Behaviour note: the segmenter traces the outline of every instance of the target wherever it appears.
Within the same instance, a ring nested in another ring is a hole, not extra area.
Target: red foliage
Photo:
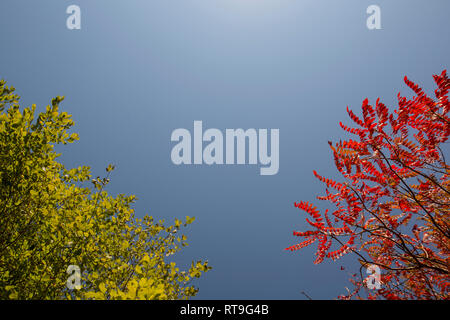
[[[391,114],[386,106],[377,99],[375,106],[370,105],[367,98],[362,102],[362,119],[347,108],[348,114],[357,127],[353,128],[340,123],[342,129],[358,137],[356,141],[351,139],[333,144],[329,142],[334,158],[335,166],[345,179],[344,184],[325,178],[314,171],[314,175],[326,185],[326,195],[316,198],[330,202],[335,208],[331,213],[332,220],[327,209],[323,214],[314,206],[306,202],[295,203],[296,207],[308,213],[312,219],[305,218],[312,229],[304,232],[294,232],[294,236],[304,238],[303,242],[285,249],[294,251],[318,242],[315,263],[320,263],[326,258],[337,259],[351,251],[358,256],[362,268],[374,264],[381,268],[381,289],[363,290],[366,285],[361,272],[352,278],[355,289],[347,295],[339,298],[365,297],[373,299],[450,299],[449,263],[450,241],[449,213],[450,205],[450,167],[446,164],[445,153],[441,146],[449,139],[450,127],[448,92],[450,83],[445,70],[439,75],[435,75],[434,79],[438,87],[435,91],[436,101],[427,96],[420,87],[405,77],[405,82],[416,94],[411,100],[398,95],[398,109]]]

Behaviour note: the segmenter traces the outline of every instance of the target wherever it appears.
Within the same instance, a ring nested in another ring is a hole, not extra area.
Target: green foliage
[[[43,113],[35,115],[35,106],[20,110],[18,96],[14,94],[14,89],[1,80],[0,86],[0,299],[186,299],[195,295],[198,290],[190,282],[210,269],[207,262],[197,261],[186,271],[181,271],[169,257],[187,245],[185,235],[179,235],[179,229],[193,222],[194,218],[186,217],[185,223],[177,219],[174,225],[166,226],[164,220],[156,221],[148,215],[141,219],[135,218],[131,205],[136,197],[121,194],[115,197],[110,196],[105,190],[110,172],[115,168],[111,165],[107,167],[107,178],[92,178],[89,167],[85,166],[69,170],[56,160],[59,155],[54,150],[55,144],[67,144],[78,140],[78,135],[68,132],[74,123],[70,115],[57,109],[64,97],[56,97]],[[81,289],[68,289],[67,282],[70,275],[66,272],[69,265],[77,265],[81,270]]]

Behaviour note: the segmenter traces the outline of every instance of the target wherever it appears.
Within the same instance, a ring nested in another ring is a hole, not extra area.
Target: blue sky
[[[62,109],[72,114],[81,140],[73,145],[60,149],[64,154],[61,160],[68,166],[91,165],[94,174],[102,175],[109,162],[116,165],[109,191],[137,195],[136,212],[138,216],[149,214],[172,222],[177,217],[194,216],[198,219],[187,232],[190,245],[176,260],[183,266],[196,258],[208,259],[214,269],[196,283],[200,288],[198,299],[303,299],[302,290],[315,299],[331,299],[346,291],[348,275],[338,267],[355,268],[354,257],[348,256],[336,263],[327,262],[313,266],[314,247],[292,254],[282,249],[297,242],[291,231],[306,228],[303,214],[292,205],[296,200],[312,201],[324,191],[323,185],[313,177],[312,170],[332,178],[337,177],[327,142],[345,137],[338,121],[348,122],[346,106],[358,111],[364,98],[374,101],[378,96],[389,106],[395,106],[397,92],[411,96],[403,81],[405,75],[419,83],[431,94],[434,89],[432,76],[448,67],[450,56],[448,16],[450,1],[310,0],[162,0],[92,1],[18,0],[0,2],[0,76],[16,87],[24,105],[35,103],[43,109],[56,94],[66,96]],[[193,130],[193,120],[202,120],[205,128],[263,128],[280,130],[280,167],[277,175],[261,177],[258,166],[175,166],[170,159],[172,131],[178,128]],[[374,3],[381,7],[381,30],[368,30],[366,8]],[[68,30],[66,8],[73,3],[81,8],[81,30]]]

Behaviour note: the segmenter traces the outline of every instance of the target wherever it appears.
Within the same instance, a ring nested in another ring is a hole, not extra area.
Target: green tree
[[[21,110],[18,95],[2,80],[0,86],[0,298],[5,299],[186,299],[195,295],[198,290],[191,282],[210,269],[207,262],[193,261],[189,269],[182,272],[171,259],[172,255],[187,245],[185,235],[180,234],[180,229],[193,222],[194,218],[186,217],[185,221],[176,219],[173,225],[166,226],[164,220],[156,221],[148,215],[141,219],[135,217],[131,206],[136,197],[121,194],[115,197],[108,195],[105,188],[109,181],[109,174],[114,168],[110,164],[105,178],[92,178],[89,167],[66,169],[57,159],[59,155],[54,149],[55,144],[67,144],[78,140],[78,135],[68,132],[74,123],[69,114],[59,111],[58,106],[64,97],[55,97],[45,111],[36,115],[36,105]],[[76,274],[70,274],[73,265],[80,269],[80,287],[75,280]]]

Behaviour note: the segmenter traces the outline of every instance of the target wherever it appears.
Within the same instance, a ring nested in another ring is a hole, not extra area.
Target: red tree
[[[312,230],[300,232],[294,231],[294,235],[303,238],[302,242],[285,249],[294,251],[317,242],[316,263],[320,263],[326,258],[337,259],[351,251],[357,255],[361,264],[360,274],[353,275],[354,290],[339,298],[348,299],[354,297],[374,299],[448,299],[450,290],[449,273],[450,232],[449,223],[450,193],[450,168],[446,163],[445,152],[442,148],[450,133],[449,103],[448,96],[450,83],[445,70],[439,75],[435,75],[434,79],[438,87],[435,91],[435,100],[427,96],[420,87],[405,77],[405,82],[416,94],[411,100],[398,94],[398,109],[391,114],[386,106],[377,99],[375,106],[370,105],[367,99],[362,102],[362,119],[347,108],[347,112],[357,127],[352,128],[340,123],[340,127],[357,138],[329,144],[332,150],[336,167],[346,180],[341,183],[323,177],[314,171],[314,175],[327,185],[325,196],[316,197],[333,205],[333,211],[326,210],[321,214],[314,205],[302,201],[294,205],[311,215],[312,219],[305,218]],[[371,265],[377,266],[381,269],[380,288],[369,290],[361,270]]]

